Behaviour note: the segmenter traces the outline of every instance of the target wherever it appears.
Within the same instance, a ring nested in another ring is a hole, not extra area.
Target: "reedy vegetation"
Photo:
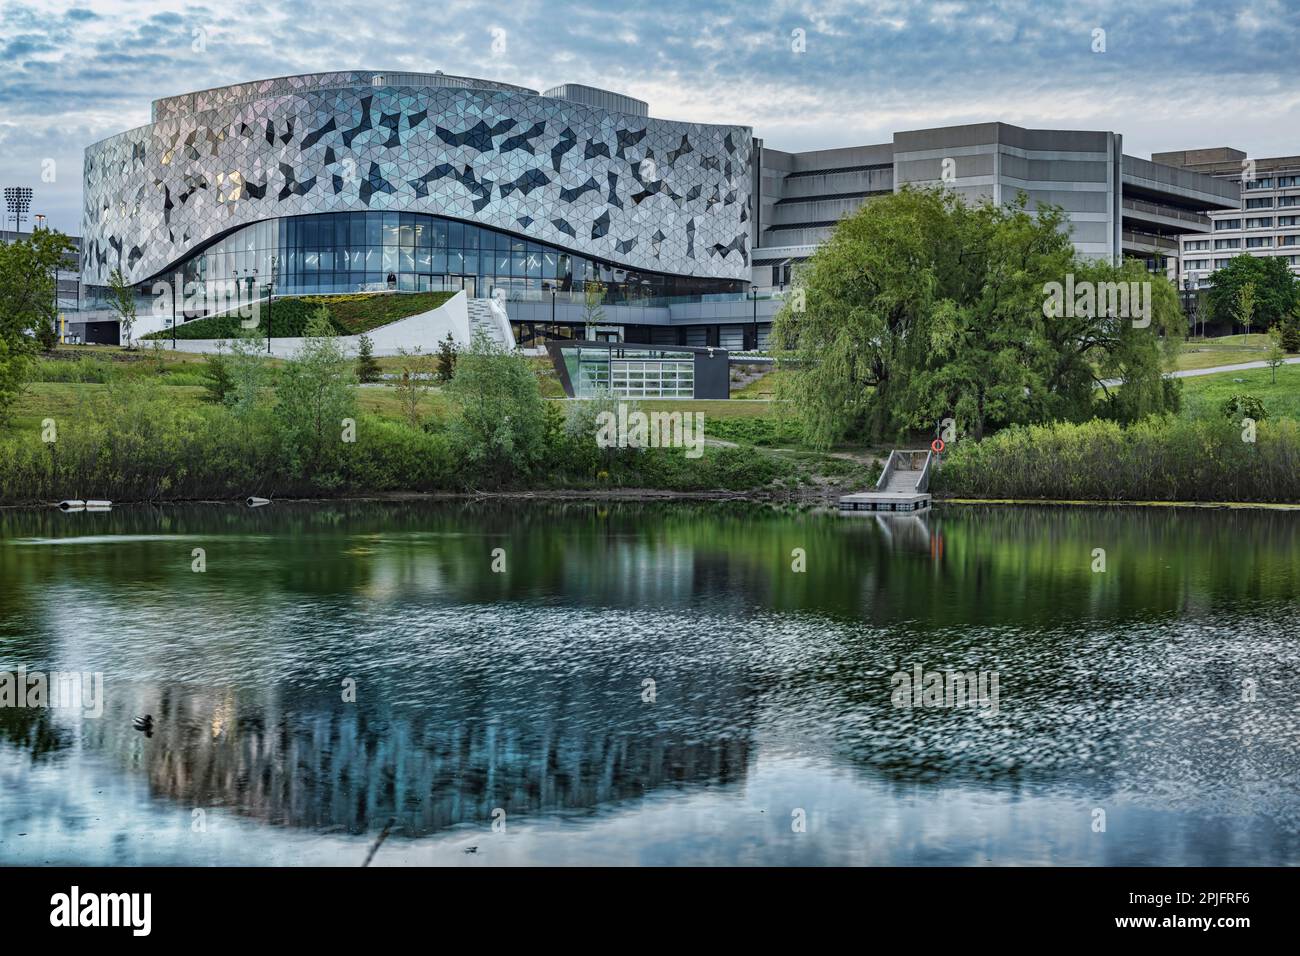
[[[77,415],[56,419],[57,441],[46,443],[39,432],[0,432],[0,502],[29,503],[74,498],[105,498],[118,501],[240,498],[246,495],[309,497],[401,491],[463,491],[481,489],[650,487],[682,490],[747,489],[764,486],[779,478],[798,482],[806,473],[799,464],[746,449],[710,447],[702,459],[688,461],[679,449],[598,449],[593,430],[566,426],[566,414],[579,418],[586,414],[585,404],[544,401],[528,359],[479,341],[458,357],[448,413],[430,417],[416,404],[414,421],[398,421],[357,410],[352,361],[345,358],[322,320],[298,354],[283,364],[268,360],[256,339],[232,341],[229,352],[209,362],[208,373],[218,377],[205,405],[181,402],[156,378],[109,374],[103,401],[87,402]],[[355,420],[354,441],[345,440],[348,419]]]
[[[1254,441],[1244,441],[1241,422],[1226,418],[1181,419],[1170,416],[1154,416],[1126,426],[1106,420],[1011,427],[977,442],[957,442],[932,480],[932,491],[959,497],[1015,499],[1300,502],[1300,424],[1291,419],[1258,422]]]

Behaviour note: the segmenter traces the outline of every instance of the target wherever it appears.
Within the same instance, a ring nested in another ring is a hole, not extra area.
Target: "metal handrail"
[[[880,491],[884,490],[895,467],[895,459],[896,451],[891,450],[887,459],[884,469],[876,484],[876,490]]]
[[[933,459],[933,452],[929,450],[926,454],[926,459],[920,476],[916,484],[915,489],[918,493],[925,492],[928,488],[928,484],[931,466]]]

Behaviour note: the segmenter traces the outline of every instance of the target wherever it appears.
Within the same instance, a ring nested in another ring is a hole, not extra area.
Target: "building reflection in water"
[[[224,808],[271,824],[328,831],[366,832],[395,817],[407,837],[429,834],[465,823],[486,824],[499,807],[510,817],[582,815],[663,789],[734,784],[744,778],[752,747],[746,736],[726,734],[706,738],[676,739],[635,713],[639,697],[623,708],[609,700],[598,724],[561,715],[548,722],[511,720],[511,702],[482,703],[495,717],[470,714],[453,721],[351,704],[292,699],[278,688],[248,691],[175,685],[161,688],[133,687],[129,704],[119,693],[102,720],[83,721],[84,745],[147,775],[152,792],[183,807]],[[152,706],[156,727],[151,740],[131,729],[130,714]],[[748,726],[742,701],[735,726]]]

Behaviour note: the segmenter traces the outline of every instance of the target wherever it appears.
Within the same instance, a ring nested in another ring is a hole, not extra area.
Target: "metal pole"
[[[176,303],[177,297],[180,287],[181,273],[177,272],[174,276],[172,294],[172,338],[173,350],[177,349],[177,310]]]
[[[278,272],[276,256],[270,256],[270,280],[268,286],[267,321],[267,347],[268,355],[270,355],[272,350],[271,341],[271,322],[272,306],[275,282]]]

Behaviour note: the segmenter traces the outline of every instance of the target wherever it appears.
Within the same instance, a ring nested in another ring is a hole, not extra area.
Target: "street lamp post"
[[[172,338],[173,350],[177,349],[177,306],[176,302],[178,294],[181,292],[181,284],[182,274],[178,272],[174,274],[172,293]]]
[[[270,355],[272,350],[271,339],[271,324],[272,304],[276,279],[278,275],[278,265],[276,256],[270,256],[270,280],[268,284],[267,323],[267,347],[268,355]]]

